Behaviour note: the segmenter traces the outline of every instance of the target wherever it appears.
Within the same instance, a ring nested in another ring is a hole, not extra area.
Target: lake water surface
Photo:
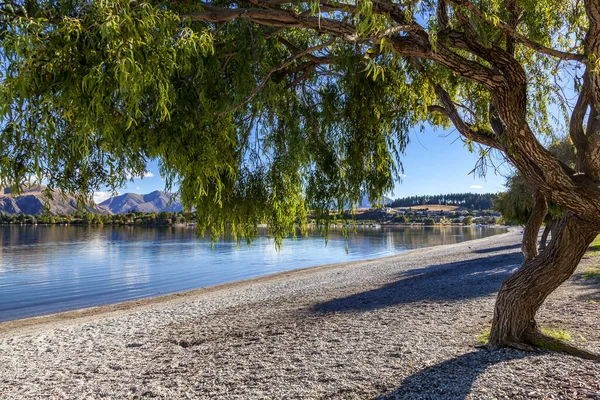
[[[338,230],[331,230],[327,244],[316,232],[296,240],[286,240],[281,250],[277,251],[272,241],[265,237],[258,238],[249,249],[244,242],[238,247],[232,239],[226,236],[212,248],[209,239],[196,239],[195,229],[179,228],[41,226],[0,226],[0,321],[22,318],[86,307],[113,303],[193,289],[284,271],[312,266],[388,256],[422,247],[461,242],[505,232],[502,228],[480,227],[423,227],[357,228],[358,232],[349,234],[347,252],[345,239]]]

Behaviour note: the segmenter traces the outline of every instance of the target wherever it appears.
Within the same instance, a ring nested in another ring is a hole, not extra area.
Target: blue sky
[[[484,179],[469,173],[474,167],[478,157],[475,153],[470,153],[459,138],[458,133],[454,129],[446,131],[436,130],[428,127],[422,131],[416,129],[412,132],[410,142],[403,157],[404,175],[401,183],[397,184],[393,194],[388,196],[394,198],[416,195],[473,192],[477,193],[498,192],[504,190],[505,175],[509,173],[507,166],[502,169],[501,174],[497,174],[490,168]],[[165,181],[161,178],[156,161],[148,164],[148,172],[144,178],[140,178],[128,183],[126,187],[119,190],[120,193],[134,193],[145,194],[157,190],[163,190]],[[98,192],[96,198],[97,203],[111,196],[108,192]]]
[[[474,174],[470,174],[478,160],[478,154],[470,152],[459,138],[457,130],[434,130],[429,127],[422,132],[413,132],[410,141],[403,158],[404,176],[401,183],[397,184],[392,198],[404,197],[416,195],[472,192],[477,193],[499,192],[504,190],[505,176],[511,172],[508,165],[500,160],[495,160],[495,164],[501,165],[497,174],[492,168],[488,168],[486,176],[482,178]]]

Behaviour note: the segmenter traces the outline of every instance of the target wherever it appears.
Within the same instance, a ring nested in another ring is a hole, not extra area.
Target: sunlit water
[[[228,236],[211,247],[210,240],[196,238],[194,229],[178,228],[159,229],[123,227],[0,226],[0,321],[27,317],[172,293],[284,271],[312,266],[395,255],[415,248],[460,242],[506,232],[501,228],[434,227],[358,228],[358,233],[349,235],[346,252],[346,241],[339,231],[331,230],[327,244],[316,232],[307,237],[284,241],[283,247],[277,251],[272,241],[265,237],[258,238],[249,249],[244,242],[239,247]]]

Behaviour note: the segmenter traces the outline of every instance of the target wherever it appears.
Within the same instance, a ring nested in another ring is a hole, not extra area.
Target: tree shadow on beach
[[[510,253],[479,258],[474,260],[434,265],[422,268],[410,270],[399,274],[399,279],[393,282],[372,290],[355,294],[342,298],[333,299],[313,306],[313,312],[321,313],[340,312],[362,312],[404,304],[422,301],[442,301],[451,302],[491,295],[499,290],[501,283],[521,265],[523,258],[520,249]]]
[[[600,268],[592,266],[582,272],[579,272],[573,275],[572,282],[587,289],[584,294],[579,295],[578,298],[581,300],[591,300],[596,302],[600,301]]]
[[[472,251],[475,253],[480,254],[484,254],[508,250],[516,250],[521,248],[521,244],[517,244],[504,246],[501,246],[489,248],[474,250]]]
[[[471,391],[473,384],[477,378],[481,374],[490,366],[507,361],[529,357],[535,357],[536,353],[528,353],[510,349],[502,349],[497,351],[480,350],[461,355],[424,369],[404,379],[400,386],[391,392],[379,395],[373,398],[377,400],[390,399],[465,399]]]

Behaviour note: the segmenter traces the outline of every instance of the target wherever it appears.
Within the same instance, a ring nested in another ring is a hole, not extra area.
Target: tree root
[[[513,341],[508,341],[504,344],[508,347],[527,352],[540,352],[540,347],[543,347],[541,346],[537,347],[526,343],[524,343]]]
[[[600,354],[595,353],[569,344],[565,342],[546,335],[536,330],[534,333],[530,333],[527,341],[538,348],[550,350],[575,356],[581,358],[596,361],[600,361]]]
[[[600,354],[576,347],[565,342],[546,335],[536,329],[526,335],[523,341],[518,341],[510,340],[505,341],[501,344],[488,344],[480,347],[491,351],[496,350],[502,347],[507,347],[528,352],[534,352],[538,353],[543,350],[548,350],[567,354],[584,359],[596,361],[600,361]]]
[[[494,351],[499,350],[503,348],[511,348],[522,351],[529,352],[540,352],[541,348],[533,346],[529,344],[513,341],[505,341],[501,344],[491,344],[489,343],[485,344],[475,345],[475,349],[476,348],[489,351]]]

